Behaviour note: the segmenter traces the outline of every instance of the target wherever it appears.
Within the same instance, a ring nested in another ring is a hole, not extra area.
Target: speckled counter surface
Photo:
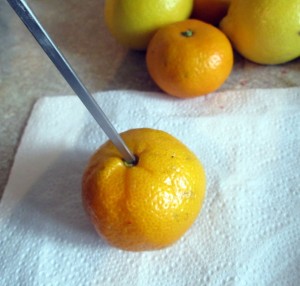
[[[28,2],[48,32],[67,58],[91,93],[108,90],[128,89],[154,91],[159,91],[147,73],[144,53],[129,51],[117,44],[105,28],[103,17],[103,6],[104,0],[81,1],[77,0],[60,1],[56,0],[28,0]],[[0,199],[5,188],[16,150],[34,102],[39,98],[44,96],[67,95],[74,94],[27,30],[5,1],[0,1],[0,154]],[[254,64],[236,55],[234,68],[230,77],[220,90],[256,88],[276,88],[300,86],[300,58],[287,64],[275,66],[263,66]]]

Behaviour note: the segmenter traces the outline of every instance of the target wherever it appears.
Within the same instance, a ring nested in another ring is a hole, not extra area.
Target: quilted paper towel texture
[[[200,215],[194,225],[180,241],[171,247],[161,251],[138,253],[120,251],[109,246],[98,237],[83,210],[80,197],[82,172],[92,152],[107,139],[77,98],[72,96],[40,99],[34,108],[22,138],[0,207],[0,258],[1,285],[213,285],[300,285],[300,181],[299,177],[300,157],[300,89],[278,89],[274,90],[253,90],[218,93],[205,97],[185,101],[170,98],[161,94],[127,91],[112,91],[95,95],[99,103],[119,132],[132,128],[147,127],[165,130],[179,139],[193,150],[205,166],[208,181],[205,203]]]

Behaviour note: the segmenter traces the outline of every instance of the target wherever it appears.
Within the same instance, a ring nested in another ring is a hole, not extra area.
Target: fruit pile
[[[233,49],[247,59],[259,64],[281,64],[292,60],[300,56],[300,0],[255,0],[249,1],[237,0],[105,0],[105,19],[108,29],[118,42],[126,47],[136,50],[146,50],[146,61],[149,74],[158,86],[168,94],[179,97],[186,98],[204,95],[218,89],[230,75],[234,60]]]
[[[151,0],[106,0],[105,8],[106,22],[110,31],[121,44],[133,49],[146,50],[146,61],[149,73],[160,88],[170,95],[186,98],[203,95],[219,88],[230,75],[234,61],[233,48],[247,59],[262,64],[277,64],[292,60],[300,55],[300,0]],[[157,250],[171,245],[180,239],[195,221],[201,209],[205,195],[206,178],[204,168],[193,152],[171,135],[159,130],[143,128],[128,130],[120,135],[135,155],[136,161],[129,163],[123,160],[110,140],[100,147],[91,158],[85,170],[82,181],[82,197],[84,206],[98,233],[111,245],[120,249],[134,251]]]

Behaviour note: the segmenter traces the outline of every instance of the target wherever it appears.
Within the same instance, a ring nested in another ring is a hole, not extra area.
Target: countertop
[[[80,1],[76,0],[61,1],[57,0],[27,1],[47,31],[66,57],[89,90],[93,93],[101,91],[126,89],[133,90],[160,91],[149,77],[145,63],[145,53],[128,50],[116,43],[107,30],[103,20],[103,0]],[[0,97],[1,101],[0,110],[0,199],[3,193],[20,139],[33,105],[37,99],[45,96],[70,95],[75,95],[62,77],[9,6],[5,0],[0,2]],[[229,78],[219,90],[230,90],[256,88],[273,88],[294,87],[300,85],[300,58],[283,65],[269,66],[257,65],[246,60],[236,54],[234,68]]]

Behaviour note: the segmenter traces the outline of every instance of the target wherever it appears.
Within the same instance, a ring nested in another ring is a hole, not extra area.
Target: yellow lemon
[[[253,0],[249,1],[241,0],[232,0],[227,16],[222,20],[220,25],[222,29],[232,42],[237,51],[246,58],[254,62],[262,64],[279,64],[287,62],[300,56],[300,0]]]
[[[109,30],[119,43],[129,48],[140,50],[145,50],[152,36],[157,29],[167,24],[187,19],[190,15],[193,7],[193,0],[111,0],[106,0],[105,5],[105,21]]]

